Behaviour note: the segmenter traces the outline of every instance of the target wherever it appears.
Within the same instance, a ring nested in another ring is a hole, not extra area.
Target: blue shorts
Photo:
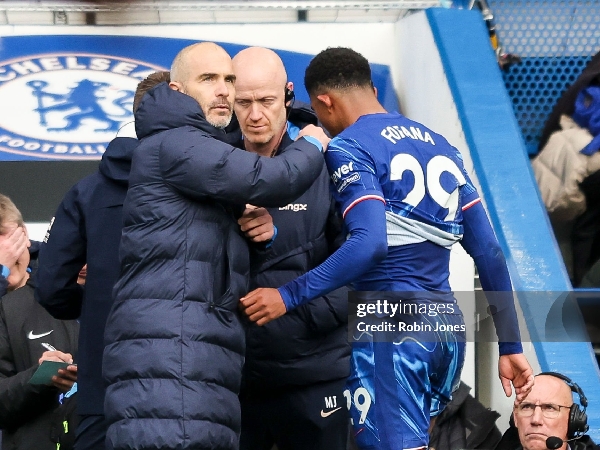
[[[399,317],[398,322],[407,321],[431,326],[418,331],[385,332],[385,336],[378,336],[378,332],[371,333],[370,342],[356,342],[352,344],[351,373],[344,393],[351,417],[356,442],[361,450],[397,450],[427,447],[429,438],[428,431],[431,417],[438,415],[450,401],[452,392],[458,387],[465,356],[465,338],[463,314],[456,308],[456,313],[435,316],[417,315]]]

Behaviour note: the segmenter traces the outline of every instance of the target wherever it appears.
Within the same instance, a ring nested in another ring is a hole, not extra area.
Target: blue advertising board
[[[39,160],[98,160],[120,128],[133,121],[132,102],[137,83],[154,71],[168,70],[175,55],[183,48],[198,41],[182,39],[132,36],[80,35],[13,36],[0,38],[0,161]],[[297,99],[309,101],[303,85],[304,71],[313,55],[277,50],[288,70],[288,79],[294,83]],[[392,111],[398,108],[388,66],[373,64],[372,69],[374,83],[384,106]],[[219,42],[232,56],[247,46]]]

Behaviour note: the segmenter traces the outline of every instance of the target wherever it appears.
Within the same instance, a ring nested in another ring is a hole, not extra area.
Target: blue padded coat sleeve
[[[197,199],[209,199],[231,203],[249,203],[262,206],[280,206],[292,201],[308,189],[321,172],[323,162],[321,153],[316,146],[301,138],[279,155],[272,158],[261,157],[253,153],[238,149],[208,136],[190,127],[186,130],[178,129],[172,139],[165,139],[159,155],[162,175],[165,181],[184,195]]]

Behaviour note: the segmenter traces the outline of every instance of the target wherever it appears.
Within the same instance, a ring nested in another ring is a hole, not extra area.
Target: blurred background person
[[[138,145],[137,138],[119,137],[112,140],[103,156],[97,172],[78,182],[65,196],[58,208],[45,239],[45,244],[40,254],[39,283],[36,293],[37,299],[54,317],[61,319],[79,319],[81,323],[77,412],[80,417],[75,445],[78,450],[88,449],[105,450],[106,425],[104,418],[104,398],[105,388],[102,376],[102,355],[104,347],[104,330],[108,314],[112,305],[112,289],[119,274],[119,263],[118,250],[122,228],[122,209],[128,186],[133,151]],[[170,81],[169,72],[155,72],[139,83],[134,98],[134,113],[146,92],[157,84]]]
[[[61,361],[72,363],[77,351],[79,325],[76,320],[64,321],[55,319],[34,300],[35,272],[40,243],[33,242],[29,248],[25,247],[13,266],[7,279],[10,292],[0,300],[0,427],[2,431],[2,450],[56,450],[56,445],[51,439],[51,426],[54,412],[59,406],[59,395],[61,391],[68,391],[76,380],[77,366],[70,365],[66,370],[61,369],[58,376],[53,376],[53,385],[33,385],[28,382],[42,361]],[[26,231],[21,214],[9,198],[0,194],[0,241],[10,239],[14,230],[20,228]]]

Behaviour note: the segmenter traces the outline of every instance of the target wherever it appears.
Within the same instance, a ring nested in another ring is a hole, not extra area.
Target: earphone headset
[[[288,102],[290,102],[295,99],[295,94],[293,90],[291,90],[286,84],[284,92],[284,103],[287,105]]]
[[[289,88],[287,82],[284,88],[284,104],[286,111],[286,122],[288,121],[291,113],[293,104],[295,99],[295,94],[293,90]],[[279,142],[273,150],[270,156],[271,157],[275,156],[279,147]],[[287,130],[287,124],[283,129],[279,141],[280,143],[283,136]]]
[[[579,399],[579,404],[574,403],[570,408],[568,422],[567,437],[571,439],[580,437],[588,431],[589,427],[587,420],[586,410],[588,403],[587,399],[581,388],[568,377],[556,372],[543,372],[538,375],[546,375],[555,377],[562,380],[570,387],[571,391],[577,394]]]

